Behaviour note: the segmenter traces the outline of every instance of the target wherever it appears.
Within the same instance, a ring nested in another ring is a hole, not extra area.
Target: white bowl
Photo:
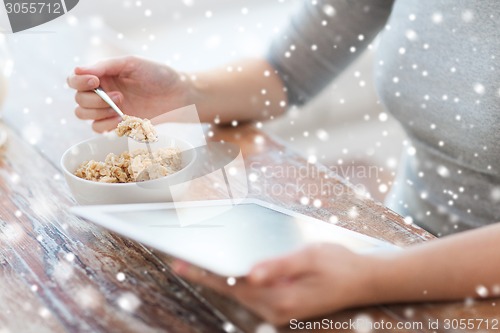
[[[106,156],[110,153],[119,154],[127,150],[132,151],[141,148],[146,148],[146,144],[136,142],[127,138],[110,135],[96,137],[77,144],[69,148],[63,155],[61,159],[61,164],[66,181],[74,197],[78,203],[83,205],[106,204],[142,203],[155,202],[168,202],[173,200],[173,192],[176,196],[182,194],[187,188],[194,172],[196,155],[194,147],[186,141],[176,138],[164,136],[160,136],[158,142],[149,144],[152,150],[160,148],[175,147],[181,150],[182,160],[182,169],[175,173],[158,179],[134,183],[104,183],[86,180],[73,175],[75,170],[85,161],[93,160],[98,161],[104,161]]]

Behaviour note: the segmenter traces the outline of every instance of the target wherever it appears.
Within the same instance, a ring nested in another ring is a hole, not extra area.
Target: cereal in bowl
[[[170,175],[180,170],[182,161],[180,149],[175,148],[164,148],[151,152],[141,149],[131,152],[126,151],[118,155],[111,153],[107,155],[104,162],[92,160],[83,162],[74,173],[77,177],[88,180],[106,183],[124,183],[137,182],[156,179]]]

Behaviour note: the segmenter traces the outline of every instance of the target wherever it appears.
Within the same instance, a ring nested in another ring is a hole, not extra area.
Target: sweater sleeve
[[[300,105],[304,104],[321,91],[362,52],[384,26],[392,9],[393,0],[304,0],[303,4],[292,17],[288,26],[282,35],[278,36],[272,43],[267,56],[267,60],[275,69],[285,85],[289,105]]]

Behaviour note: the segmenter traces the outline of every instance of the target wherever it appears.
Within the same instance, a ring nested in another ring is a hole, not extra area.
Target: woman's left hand
[[[180,275],[196,283],[206,286],[235,299],[270,323],[280,325],[288,323],[292,319],[302,319],[336,311],[348,307],[365,304],[374,298],[373,289],[370,285],[374,264],[373,257],[356,254],[341,246],[330,244],[317,244],[304,249],[294,254],[257,264],[246,277],[238,278],[233,286],[228,283],[228,279],[217,276],[181,261],[175,261],[173,265],[174,271]]]

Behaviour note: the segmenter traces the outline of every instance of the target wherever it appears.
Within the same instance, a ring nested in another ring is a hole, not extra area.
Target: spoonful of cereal
[[[112,100],[106,92],[101,88],[97,88],[93,90],[98,95],[121,117],[122,121],[120,122],[115,130],[118,136],[127,136],[139,142],[154,142],[158,140],[158,136],[156,131],[154,127],[148,119],[142,119],[137,117],[125,115]]]

